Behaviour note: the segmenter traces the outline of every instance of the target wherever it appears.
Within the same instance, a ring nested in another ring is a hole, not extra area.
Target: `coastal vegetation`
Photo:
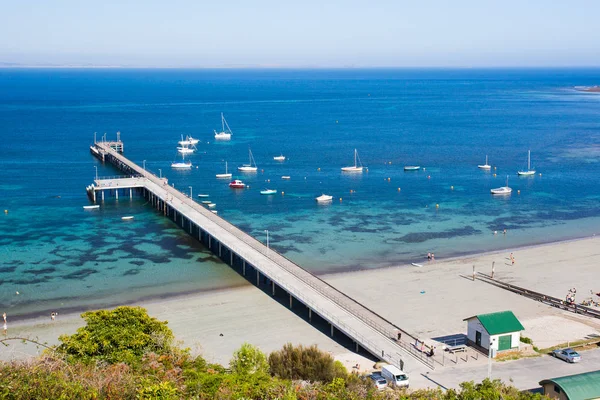
[[[306,347],[287,344],[281,350],[271,353],[268,357],[255,346],[245,343],[234,354],[228,367],[209,363],[200,356],[192,356],[188,350],[180,348],[174,341],[174,337],[167,324],[149,316],[144,309],[137,307],[119,307],[113,310],[88,311],[82,315],[87,324],[74,334],[61,336],[59,346],[46,349],[41,357],[25,361],[0,363],[0,398],[5,399],[222,399],[349,399],[408,399],[412,400],[429,399],[452,400],[487,399],[524,400],[544,398],[538,394],[524,393],[497,380],[485,380],[481,383],[467,382],[462,384],[460,390],[419,390],[411,392],[390,389],[382,391],[377,390],[369,379],[347,371],[343,365],[315,346]],[[10,346],[10,337],[0,341],[5,345]]]

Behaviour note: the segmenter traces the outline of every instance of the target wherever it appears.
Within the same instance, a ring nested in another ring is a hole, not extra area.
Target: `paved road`
[[[547,355],[539,357],[492,363],[492,378],[502,380],[513,385],[521,390],[539,388],[539,380],[593,371],[600,369],[600,348],[581,352],[582,362],[575,364],[570,364]],[[422,387],[435,387],[436,383],[446,388],[458,388],[460,382],[473,380],[478,383],[487,377],[487,361],[482,357],[470,364],[460,364],[455,367],[440,368],[420,376],[411,377],[411,387],[415,388]]]

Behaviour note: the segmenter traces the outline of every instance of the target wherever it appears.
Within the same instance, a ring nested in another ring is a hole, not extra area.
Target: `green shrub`
[[[336,366],[333,358],[330,354],[320,351],[315,344],[307,348],[302,345],[294,346],[288,342],[281,350],[273,352],[269,356],[269,363],[271,374],[280,378],[294,380],[302,380],[326,382],[330,382],[337,377],[345,377],[347,372],[341,363]]]
[[[529,338],[524,336],[520,336],[520,341],[527,344],[533,344],[533,343],[532,339]]]
[[[138,364],[145,352],[153,352],[159,354],[164,354],[171,350],[173,339],[172,331],[167,327],[167,323],[148,316],[146,310],[140,307],[118,307],[113,310],[102,310],[82,313],[82,317],[86,322],[86,326],[79,328],[74,335],[60,335],[59,340],[63,343],[57,348],[58,352],[67,355],[70,360],[87,362],[96,361],[104,361],[112,364],[121,362],[131,365]]]
[[[233,373],[240,374],[269,374],[269,365],[266,356],[255,346],[245,342],[234,354],[230,362],[230,367]]]

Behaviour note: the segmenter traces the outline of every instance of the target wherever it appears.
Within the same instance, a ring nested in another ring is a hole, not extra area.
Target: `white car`
[[[387,380],[382,376],[378,373],[375,373],[369,376],[375,386],[380,390],[384,390],[387,386]]]

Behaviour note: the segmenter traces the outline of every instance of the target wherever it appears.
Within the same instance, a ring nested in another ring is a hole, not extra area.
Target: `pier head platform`
[[[331,336],[342,333],[352,340],[357,350],[361,347],[379,359],[394,365],[409,373],[422,373],[435,368],[434,358],[426,355],[428,349],[416,346],[417,339],[412,335],[277,252],[241,230],[169,184],[166,178],[157,176],[126,158],[121,152],[123,148],[115,146],[113,142],[95,142],[90,149],[91,153],[102,161],[111,164],[123,173],[121,177],[96,178],[93,184],[87,187],[88,194],[92,202],[104,201],[106,193],[112,197],[142,195],[154,209],[171,219],[189,234],[198,240],[223,261],[241,273],[258,286],[267,284],[272,294],[284,292],[288,299],[290,308],[302,305],[306,310],[306,317],[310,322],[315,314],[327,322]]]

